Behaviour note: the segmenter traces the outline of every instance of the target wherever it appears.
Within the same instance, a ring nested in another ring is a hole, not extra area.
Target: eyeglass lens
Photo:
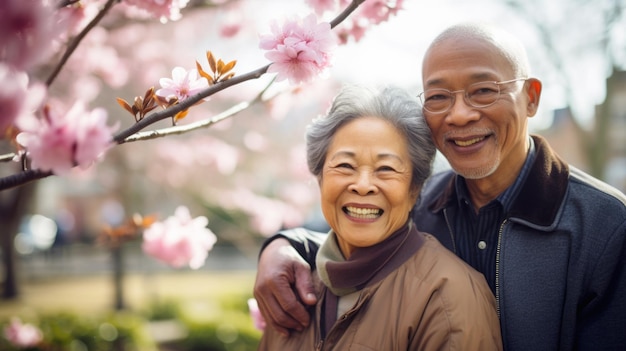
[[[445,112],[454,104],[456,93],[463,92],[465,102],[470,105],[477,108],[486,107],[496,102],[499,97],[500,91],[499,85],[495,82],[481,82],[470,85],[467,89],[453,92],[446,89],[430,89],[423,92],[420,96],[425,109],[431,112]]]

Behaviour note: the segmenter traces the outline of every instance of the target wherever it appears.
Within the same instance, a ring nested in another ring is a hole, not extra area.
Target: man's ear
[[[533,117],[538,110],[542,89],[542,84],[540,80],[535,78],[529,78],[526,83],[527,85],[527,93],[528,99],[527,104],[528,117]]]

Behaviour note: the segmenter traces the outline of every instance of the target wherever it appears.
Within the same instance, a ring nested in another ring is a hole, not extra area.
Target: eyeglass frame
[[[488,107],[494,104],[499,101],[501,92],[500,85],[505,84],[521,81],[525,81],[530,78],[517,78],[509,80],[501,81],[483,81],[470,84],[468,87],[478,84],[485,83],[494,83],[498,87],[497,98],[492,102],[486,105],[476,106],[470,99],[467,93],[467,88],[454,91],[442,88],[437,88],[429,89],[425,90],[418,94],[418,98],[419,98],[423,108],[430,113],[434,114],[438,114],[448,112],[454,105],[456,101],[456,97],[457,93],[463,92],[463,99],[466,104],[471,107],[480,109]],[[452,99],[450,104],[445,110],[434,112],[427,109],[426,106],[424,95],[427,91],[432,91],[430,90],[435,90],[444,91],[449,93]]]

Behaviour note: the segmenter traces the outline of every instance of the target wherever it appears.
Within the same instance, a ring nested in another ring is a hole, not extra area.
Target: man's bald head
[[[431,50],[444,42],[463,42],[469,40],[480,40],[490,44],[508,61],[516,77],[528,77],[530,74],[530,68],[525,48],[518,39],[506,32],[497,28],[485,24],[475,23],[463,23],[449,27],[437,36],[430,45],[425,55],[428,56]]]

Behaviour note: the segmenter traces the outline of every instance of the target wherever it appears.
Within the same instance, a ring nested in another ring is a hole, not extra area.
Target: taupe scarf
[[[317,253],[316,260],[318,274],[321,280],[329,289],[325,297],[324,316],[324,335],[335,322],[337,310],[337,298],[360,290],[381,280],[403,263],[419,249],[423,242],[423,237],[418,232],[412,221],[408,220],[406,224],[383,241],[373,246],[355,249],[348,260],[345,259],[338,245],[336,234],[331,230],[328,236]]]

